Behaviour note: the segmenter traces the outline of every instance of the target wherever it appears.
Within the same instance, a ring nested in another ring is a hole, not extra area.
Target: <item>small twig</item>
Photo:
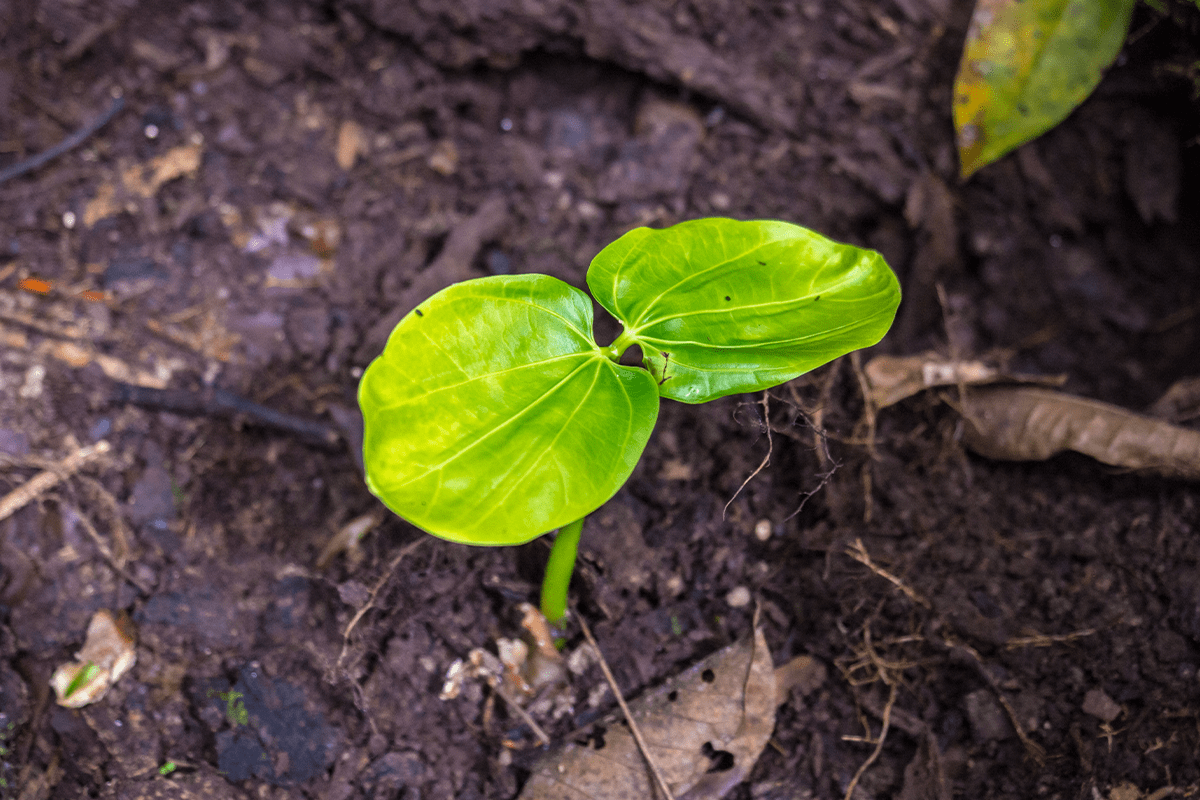
[[[103,558],[118,575],[137,589],[143,597],[149,597],[152,593],[151,589],[142,583],[116,561],[110,549],[95,527],[79,508],[75,508],[74,511],[85,532],[95,545]]]
[[[322,423],[290,415],[253,402],[226,390],[210,387],[200,391],[149,388],[115,381],[111,402],[133,404],[148,408],[182,414],[227,418],[242,417],[251,424],[292,434],[311,443],[329,447],[337,446],[342,439],[334,429]]]
[[[588,642],[595,649],[601,669],[623,713],[632,734],[656,781],[667,800],[674,800],[674,796],[657,766],[635,720],[624,699],[621,691],[590,629],[582,615],[576,610],[575,615]]]
[[[1029,755],[1038,764],[1045,764],[1046,752],[1043,747],[1031,739],[1025,731],[1015,710],[1002,691],[995,678],[986,667],[980,654],[973,648],[968,645],[947,639],[930,639],[929,641],[946,649],[950,654],[970,663],[976,672],[987,684],[1005,712],[1014,731]]]
[[[388,581],[402,560],[414,551],[431,537],[425,536],[421,537],[405,545],[393,559],[388,568],[379,579],[371,590],[367,600],[358,610],[343,631],[343,645],[337,661],[337,667],[341,667],[349,648],[349,638],[351,633],[363,616],[373,607],[376,596]]]
[[[1008,650],[1026,647],[1045,647],[1057,643],[1069,642],[1096,634],[1097,629],[1086,629],[1066,634],[1050,635],[1040,634],[1032,636],[1018,637],[1011,638],[1004,642],[1004,648]]]
[[[881,715],[881,729],[874,750],[860,766],[852,778],[844,795],[844,800],[851,800],[854,791],[859,781],[868,768],[875,762],[881,753],[889,730],[892,710],[897,696],[898,688],[898,683],[891,683],[889,697]]]
[[[877,575],[890,582],[904,593],[909,599],[927,609],[932,609],[930,602],[923,597],[892,573],[875,564],[864,546],[861,538],[856,538],[854,544],[846,548],[845,553],[856,561],[862,564]]]
[[[0,184],[38,169],[50,161],[80,145],[115,117],[122,110],[124,103],[123,96],[113,100],[108,109],[57,144],[38,154],[12,165],[0,171]]]
[[[498,679],[489,682],[490,687],[500,696],[534,734],[538,739],[540,745],[545,746],[551,744],[551,739],[544,730],[520,704],[516,699],[512,697],[502,685],[502,681]]]
[[[769,393],[764,391],[761,403],[763,411],[768,443],[768,451],[758,466],[742,483],[723,508],[722,516],[723,520],[729,507],[753,478],[759,474],[769,463],[773,450],[773,444],[769,413]]]
[[[0,498],[0,521],[4,520],[23,507],[73,474],[90,461],[108,452],[112,448],[107,441],[102,440],[93,445],[81,448],[70,454],[47,470],[36,475],[24,484]]]

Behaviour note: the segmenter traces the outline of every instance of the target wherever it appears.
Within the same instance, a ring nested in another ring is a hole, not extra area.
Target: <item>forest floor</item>
[[[905,301],[884,343],[762,394],[691,406],[664,401],[655,435],[629,483],[586,528],[573,593],[625,695],[634,696],[751,632],[756,609],[775,664],[811,655],[816,676],[780,698],[771,742],[732,798],[840,798],[886,734],[852,794],[860,798],[1168,798],[1200,795],[1200,485],[1111,467],[1074,453],[1039,462],[992,461],[965,449],[962,386],[919,392],[891,406],[869,400],[867,367],[881,355],[972,361],[1061,381],[1061,390],[1144,413],[1177,381],[1200,374],[1200,17],[1188,2],[1171,6],[1174,19],[1140,6],[1127,47],[1092,97],[1058,129],[961,182],[950,120],[951,88],[971,9],[945,0],[639,2],[635,0],[300,0],[283,3],[41,0],[0,6],[0,170],[48,148],[94,121],[106,122],[70,151],[0,186],[0,491],[9,492],[99,440],[111,446],[0,521],[0,798],[515,798],[540,751],[514,711],[482,686],[438,698],[453,661],[521,633],[519,604],[536,598],[547,544],[478,549],[440,541],[382,513],[351,543],[345,524],[378,510],[358,466],[356,384],[400,312],[449,282],[493,273],[542,272],[582,287],[589,259],[626,229],[705,216],[784,219],[883,253],[902,280]],[[96,703],[72,710],[56,704],[48,679],[79,650],[92,615],[107,608],[135,632],[137,664]],[[595,664],[572,676],[573,714],[538,720],[556,743],[612,704]],[[572,624],[565,651],[584,647]]]

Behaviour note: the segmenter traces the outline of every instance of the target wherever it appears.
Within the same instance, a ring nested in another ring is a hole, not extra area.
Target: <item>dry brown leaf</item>
[[[128,197],[145,199],[153,196],[163,184],[180,177],[194,174],[200,168],[202,147],[200,143],[188,143],[171,149],[143,164],[132,165],[123,169],[115,182],[107,182],[101,185],[96,195],[85,207],[83,214],[83,224],[89,228],[102,218],[114,215],[122,210],[124,199]]]
[[[1111,466],[1141,471],[1149,471],[1175,478],[1200,479],[1200,433],[1104,403],[1042,388],[1022,387],[973,388],[967,395],[964,410],[965,444],[980,455],[998,460],[1044,460],[1067,450],[1082,453]]]
[[[1179,422],[1200,417],[1200,375],[1182,379],[1173,384],[1168,389],[1148,410],[1151,415],[1165,419],[1172,422]]]
[[[716,800],[745,779],[774,730],[776,706],[775,673],[763,633],[757,629],[753,636],[714,654],[630,704],[632,713],[665,780],[678,800]],[[570,742],[540,760],[519,798],[523,800],[645,800],[656,796],[649,770],[624,722],[611,717],[584,743]],[[727,768],[709,772],[714,765]]]
[[[970,361],[954,360],[933,352],[909,356],[878,356],[870,360],[864,368],[870,391],[870,398],[876,408],[884,408],[930,388],[941,386],[969,386],[1000,382],[1038,383],[1049,385],[1061,385],[1064,379],[1060,377],[1038,377],[1007,374],[998,368],[978,360]]]
[[[84,645],[77,654],[75,662],[62,665],[55,670],[50,682],[56,693],[59,705],[70,708],[78,708],[95,702],[104,696],[112,685],[134,665],[136,657],[132,627],[127,618],[123,617],[119,619],[107,610],[99,610],[89,622]]]

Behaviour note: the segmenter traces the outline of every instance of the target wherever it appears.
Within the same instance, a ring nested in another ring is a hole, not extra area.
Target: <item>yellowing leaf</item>
[[[665,780],[677,798],[685,795],[690,800],[715,800],[745,779],[770,737],[774,727],[776,704],[776,676],[763,633],[757,629],[753,637],[723,649],[631,704],[632,713]],[[571,742],[540,760],[520,796],[520,800],[643,800],[657,796],[645,761],[623,722],[612,720],[595,729],[585,743]]]
[[[1058,124],[1089,95],[1120,50],[1136,0],[977,0],[955,84],[953,111],[961,164],[963,178]]]

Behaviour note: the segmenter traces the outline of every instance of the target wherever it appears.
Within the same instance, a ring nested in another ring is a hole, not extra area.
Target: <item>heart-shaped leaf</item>
[[[853,350],[878,343],[891,324],[901,296],[897,279],[879,253],[835,242],[799,226],[779,221],[744,221],[710,218],[680,223],[664,230],[635,228],[602,250],[592,262],[586,281],[598,302],[624,324],[625,331],[613,346],[640,345],[645,363],[657,379],[662,396],[689,403],[700,403],[730,394],[755,391],[778,385]]]
[[[428,532],[454,541],[476,544],[519,544],[586,515],[607,501],[627,479],[641,455],[657,418],[658,394],[654,380],[646,371],[613,363],[593,341],[591,301],[583,292],[544,274],[485,277],[454,285],[430,297],[397,325],[382,355],[367,368],[358,391],[365,424],[364,457],[369,488],[392,510]]]
[[[955,83],[953,109],[963,178],[1058,124],[1090,94],[1120,50],[1137,0],[977,0]]]

